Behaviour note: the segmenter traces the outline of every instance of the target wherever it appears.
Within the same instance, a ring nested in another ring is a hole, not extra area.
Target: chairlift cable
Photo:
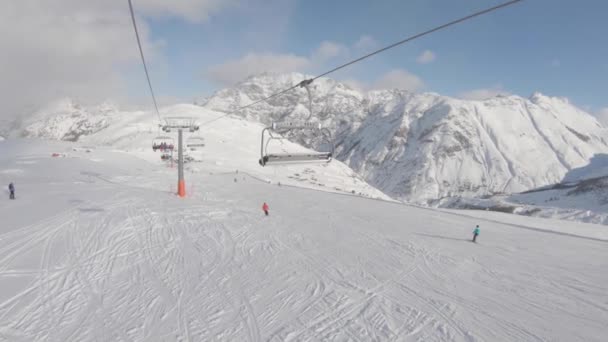
[[[341,65],[312,78],[304,80],[297,84],[283,90],[244,106],[240,107],[233,111],[220,116],[214,119],[205,122],[200,125],[201,126],[207,125],[225,117],[262,102],[265,102],[271,99],[286,93],[298,87],[305,87],[317,79],[328,75],[351,65],[378,54],[403,44],[449,27],[489,13],[515,4],[524,1],[522,0],[512,0],[493,7],[485,9],[436,27],[414,35],[375,51]]]
[[[416,39],[446,28],[471,19],[517,3],[524,0],[512,0],[484,10],[476,12],[467,16],[455,20],[409,37],[397,42],[375,51],[351,61],[334,68],[311,79],[313,81],[351,65],[368,58],[380,53],[398,46]]]
[[[147,81],[152,98],[155,110],[159,120],[162,121],[159,111],[155,95],[150,78],[146,62],[143,51],[139,34],[137,26],[133,8],[131,0],[128,0],[129,8],[134,30],[136,37],[139,50]]]

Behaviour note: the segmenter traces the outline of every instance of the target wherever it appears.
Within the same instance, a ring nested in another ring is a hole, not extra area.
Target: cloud
[[[229,86],[239,82],[249,76],[266,72],[282,73],[293,72],[310,72],[325,67],[328,61],[339,56],[347,56],[351,53],[349,47],[339,43],[330,41],[324,41],[308,56],[304,56],[292,54],[278,53],[267,53],[250,52],[238,59],[230,60],[218,65],[212,66],[205,71],[203,76],[207,79],[221,86]]]
[[[70,96],[87,98],[92,97],[102,98],[119,90],[121,77],[115,66],[136,60],[139,56],[134,48],[134,39],[128,16],[113,11],[113,7],[102,4],[94,4],[89,8],[77,1],[44,1],[22,0],[22,1],[0,1],[0,45],[2,49],[0,56],[0,64],[3,70],[0,79],[0,99],[6,112],[0,113],[4,117],[9,117],[22,110],[34,108],[57,97]],[[143,38],[147,41],[147,26],[142,24],[141,31]]]
[[[605,126],[608,127],[608,107],[606,107],[598,110],[595,114],[595,115],[600,122]]]
[[[382,76],[376,81],[372,85],[369,89],[397,89],[411,91],[417,91],[423,89],[425,86],[423,81],[417,76],[403,69],[393,69]]]
[[[335,42],[329,41],[323,41],[313,54],[311,58],[319,63],[322,63],[332,58],[337,57],[341,55],[348,55],[349,49],[344,45]]]
[[[3,105],[0,114],[0,118],[10,118],[26,112],[30,112],[57,98],[71,97],[83,102],[97,102],[110,98],[120,101],[129,98],[126,76],[130,71],[141,73],[138,52],[126,1],[99,1],[63,0],[44,1],[34,0],[0,1],[0,45],[2,49],[0,56],[0,100]],[[202,21],[225,6],[223,0],[204,1],[198,0],[134,0],[142,42],[149,62],[156,65],[152,70],[162,70],[163,47],[158,41],[152,42],[148,34],[149,30],[147,23],[140,15],[149,15],[178,18],[193,21]]]
[[[199,22],[206,21],[212,15],[228,7],[235,5],[236,0],[169,0],[140,0],[138,1],[133,1],[137,11],[146,15],[157,17],[175,17],[182,18],[191,22]]]
[[[255,46],[258,51],[271,51],[278,46],[283,46],[287,41],[293,16],[298,9],[298,0],[250,0],[246,1],[228,0],[239,3],[226,9],[234,9],[231,13],[231,19],[227,24],[230,28],[239,27],[238,32],[240,32],[242,43],[247,46]],[[224,28],[218,27],[216,29],[218,35],[224,35]],[[232,41],[232,44],[221,44],[229,49],[232,46],[240,44]],[[248,50],[240,50],[243,52]],[[229,23],[236,21],[236,23]]]
[[[421,64],[427,64],[433,62],[436,58],[436,57],[435,53],[429,50],[425,50],[424,52],[417,57],[417,62]]]
[[[232,85],[240,81],[249,76],[266,72],[271,72],[284,73],[303,70],[310,66],[311,61],[307,58],[291,54],[279,54],[265,53],[261,54],[255,53],[250,53],[239,59],[229,61],[223,64],[212,67],[206,72],[206,77],[215,82],[222,85]]]
[[[208,68],[203,74],[204,78],[220,86],[231,86],[251,76],[265,72],[282,73],[296,72],[305,73],[316,73],[327,68],[330,60],[337,57],[347,57],[352,54],[353,49],[371,47],[375,42],[371,36],[364,35],[351,47],[332,41],[324,41],[308,56],[278,53],[263,53],[251,52],[238,59],[231,60]],[[383,75],[373,82],[365,82],[352,78],[341,79],[342,82],[359,91],[365,91],[375,89],[397,89],[411,91],[418,91],[425,87],[424,82],[417,76],[404,69],[393,69]]]
[[[552,68],[553,67],[556,68],[561,66],[561,61],[558,59],[553,59],[550,64]]]
[[[356,79],[350,78],[346,79],[344,79],[340,80],[340,82],[349,86],[355,90],[362,92],[367,90],[368,88],[366,84]]]
[[[501,85],[499,85],[489,88],[484,88],[476,89],[468,91],[461,93],[458,97],[468,100],[483,100],[491,98],[498,96],[506,96],[511,94],[504,90]]]
[[[362,35],[354,45],[354,48],[361,51],[368,52],[369,52],[377,47],[378,45],[377,41],[370,35]]]

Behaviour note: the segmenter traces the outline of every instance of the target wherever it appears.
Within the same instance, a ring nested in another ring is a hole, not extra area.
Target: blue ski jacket
[[[480,233],[480,229],[479,228],[475,228],[474,232],[472,232],[476,235],[479,235]]]

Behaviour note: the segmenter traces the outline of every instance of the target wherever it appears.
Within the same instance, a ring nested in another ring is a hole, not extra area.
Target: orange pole
[[[184,163],[183,156],[183,132],[181,128],[178,131],[178,196],[182,198],[186,196],[186,191],[184,175],[183,167]]]
[[[185,197],[186,195],[186,193],[185,180],[179,180],[178,183],[178,195],[181,197]]]

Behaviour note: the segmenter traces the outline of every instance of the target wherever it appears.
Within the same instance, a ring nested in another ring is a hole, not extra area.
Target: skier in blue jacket
[[[10,194],[9,198],[11,199],[15,199],[15,188],[13,183],[11,182],[8,187],[9,189]]]
[[[473,237],[472,241],[475,242],[476,242],[476,239],[479,234],[480,234],[480,230],[479,225],[476,225],[476,227],[473,232]]]

